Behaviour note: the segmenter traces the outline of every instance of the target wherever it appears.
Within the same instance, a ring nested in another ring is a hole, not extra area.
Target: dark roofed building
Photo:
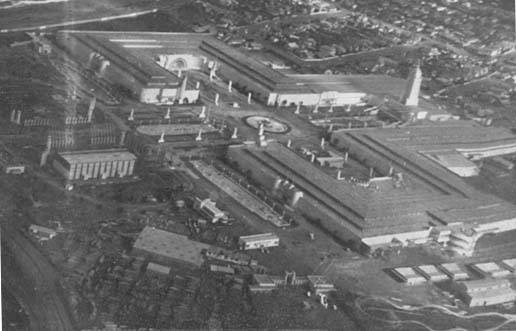
[[[506,130],[480,127],[467,123],[457,122],[455,126],[408,127],[393,129],[366,129],[337,131],[332,134],[332,144],[347,151],[364,166],[372,168],[374,176],[365,181],[355,181],[343,180],[330,175],[315,163],[310,162],[291,149],[279,143],[273,142],[264,147],[255,145],[231,146],[228,151],[228,158],[266,187],[276,190],[280,187],[281,193],[291,201],[291,205],[344,240],[352,240],[372,248],[397,243],[423,243],[442,232],[449,236],[440,241],[444,244],[454,244],[464,238],[452,234],[464,231],[473,239],[466,244],[473,245],[482,234],[488,232],[500,232],[516,229],[516,207],[495,197],[480,192],[469,185],[452,171],[424,155],[425,152],[459,150],[466,147],[469,154],[462,157],[481,157],[487,147],[487,155],[511,151],[516,138],[511,136]],[[472,251],[463,247],[456,252],[466,253]],[[280,180],[288,183],[287,188],[277,184]],[[432,141],[431,132],[434,127],[436,138]],[[475,129],[479,131],[479,136],[472,136]]]

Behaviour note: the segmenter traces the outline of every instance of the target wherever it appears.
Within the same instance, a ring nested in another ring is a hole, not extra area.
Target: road
[[[2,235],[2,253],[3,263],[2,282],[10,289],[15,297],[26,310],[29,316],[31,330],[69,331],[74,329],[72,318],[65,299],[62,294],[63,290],[59,284],[60,277],[48,260],[18,229],[8,224],[4,217],[1,221]]]
[[[140,11],[127,14],[107,16],[96,18],[80,20],[64,21],[56,23],[44,25],[23,27],[7,29],[1,29],[0,33],[23,32],[27,31],[44,30],[59,27],[76,25],[89,23],[100,22],[126,18],[132,18],[152,13],[156,13],[159,9],[152,9],[150,10]]]
[[[505,326],[511,325],[512,327],[516,321],[516,315],[507,313],[489,312],[485,312],[466,315],[462,313],[454,311],[441,305],[434,305],[414,306],[400,305],[382,297],[372,296],[358,298],[355,302],[355,306],[359,312],[365,315],[369,319],[383,323],[397,328],[401,325],[416,325],[431,331],[444,330],[473,330],[492,331],[501,329]],[[483,321],[480,327],[479,321]],[[436,319],[437,315],[442,318]],[[396,316],[397,312],[401,316]]]

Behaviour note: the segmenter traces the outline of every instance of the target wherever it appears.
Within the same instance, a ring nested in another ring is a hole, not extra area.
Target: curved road
[[[63,294],[63,290],[59,284],[60,276],[47,259],[19,230],[8,224],[4,218],[1,225],[2,233],[2,265],[3,269],[2,276],[2,281],[24,308],[29,316],[31,330],[67,331],[74,330],[72,318]]]

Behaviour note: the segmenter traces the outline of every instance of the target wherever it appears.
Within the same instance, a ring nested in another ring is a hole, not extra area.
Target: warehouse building
[[[199,90],[195,88],[195,84],[189,81],[187,76],[177,71],[168,70],[159,65],[159,57],[150,50],[162,49],[157,45],[152,45],[152,36],[147,35],[134,38],[129,37],[130,33],[120,32],[78,31],[59,31],[56,38],[59,45],[64,48],[87,68],[98,76],[107,80],[113,84],[122,87],[127,91],[129,91],[143,103],[165,104],[178,103],[196,103],[199,97]]]
[[[417,273],[413,268],[409,267],[397,267],[399,268],[392,269],[392,273],[400,280],[405,283],[409,285],[418,285],[426,282],[426,279],[422,276]]]
[[[471,255],[478,239],[486,233],[497,233],[516,229],[516,206],[495,197],[481,192],[462,180],[456,173],[427,157],[425,153],[439,153],[454,149],[466,159],[475,159],[510,152],[516,147],[516,137],[505,129],[481,127],[465,121],[456,121],[456,123],[398,128],[338,130],[331,135],[331,143],[343,153],[348,153],[354,162],[369,170],[370,178],[360,181],[344,180],[316,163],[315,157],[311,162],[292,148],[277,142],[269,142],[265,147],[255,144],[235,145],[228,148],[227,157],[230,162],[248,174],[257,182],[289,201],[291,206],[326,229],[357,248],[374,249],[380,247],[399,245],[422,244],[434,239],[458,254]]]
[[[279,238],[277,235],[270,233],[264,233],[266,234],[261,234],[245,236],[239,236],[239,245],[243,250],[258,249],[270,247],[274,247],[279,246]]]
[[[136,156],[124,149],[110,149],[108,150],[74,151],[70,152],[61,152],[56,155],[53,161],[53,167],[66,179],[70,181],[79,180],[88,180],[129,177],[133,175]]]
[[[200,242],[190,240],[185,236],[170,232],[147,226],[142,231],[137,238],[133,247],[133,253],[148,257],[151,261],[165,265],[180,262],[196,267],[200,267],[204,261],[204,253],[212,248],[211,246]]]
[[[511,287],[510,281],[506,279],[495,279],[487,278],[478,280],[466,281],[457,282],[454,289],[456,295],[468,305],[471,307],[486,306],[508,303],[516,301],[516,292]]]
[[[188,71],[201,71],[209,74],[212,79],[221,79],[227,82],[231,81],[234,88],[246,93],[250,92],[253,98],[271,106],[289,106],[301,104],[307,106],[337,106],[362,103],[367,95],[388,95],[396,97],[400,96],[406,88],[407,82],[402,79],[381,75],[288,75],[275,70],[267,65],[207,34],[187,33],[89,31],[73,31],[67,30],[58,32],[57,41],[92,71],[114,83],[126,87],[139,97],[141,102],[154,103],[166,103],[171,102],[190,103],[198,100],[199,92],[194,83],[184,79]]]
[[[461,268],[457,263],[444,263],[439,266],[439,267],[445,274],[453,280],[465,280],[469,278],[469,277],[468,273]]]
[[[497,264],[494,262],[486,262],[482,263],[477,263],[470,266],[474,270],[483,277],[502,278],[506,277],[512,273],[507,269],[501,267]]]
[[[428,280],[433,282],[437,282],[449,279],[447,275],[438,269],[433,265],[421,265],[417,267],[418,272]]]

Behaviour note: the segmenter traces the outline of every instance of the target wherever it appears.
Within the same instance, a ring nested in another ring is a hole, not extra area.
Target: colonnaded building
[[[67,181],[119,178],[128,177],[133,175],[136,156],[124,149],[111,149],[107,150],[59,152],[54,158],[53,162],[53,166]]]
[[[368,95],[381,96],[393,96],[406,105],[411,106],[417,105],[421,75],[416,69],[408,80],[409,90],[405,80],[383,75],[317,75],[284,74],[207,34],[189,33],[134,32],[73,31],[67,30],[57,33],[57,42],[88,68],[112,82],[126,87],[139,97],[141,102],[150,103],[184,102],[189,103],[197,101],[199,94],[197,82],[188,81],[186,74],[189,71],[200,71],[209,75],[211,79],[221,79],[246,94],[251,93],[253,98],[270,106],[291,106],[295,105],[316,106],[336,106],[361,104]]]
[[[265,144],[249,144],[230,146],[228,150],[228,160],[275,194],[289,200],[291,207],[314,220],[343,240],[350,240],[358,247],[374,248],[392,245],[419,244],[434,240],[462,255],[472,255],[478,238],[487,233],[497,233],[516,229],[516,206],[491,195],[480,192],[464,181],[461,177],[474,175],[478,170],[475,162],[483,158],[508,154],[516,152],[516,136],[506,129],[481,126],[468,121],[450,121],[444,123],[381,129],[377,128],[341,130],[331,133],[331,143],[337,153],[342,153],[345,162],[343,166],[333,165],[339,169],[331,169],[320,162],[314,152],[309,152],[311,157],[306,157],[306,148],[296,148],[276,142]],[[359,173],[370,175],[359,180]]]

